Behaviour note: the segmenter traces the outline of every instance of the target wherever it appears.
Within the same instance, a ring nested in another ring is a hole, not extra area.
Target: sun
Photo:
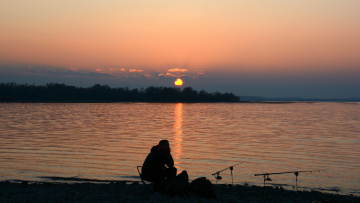
[[[176,87],[177,86],[181,86],[183,83],[184,82],[180,79],[177,79],[175,82]]]

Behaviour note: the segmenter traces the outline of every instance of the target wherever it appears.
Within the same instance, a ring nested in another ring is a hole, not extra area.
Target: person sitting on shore
[[[158,190],[169,182],[169,180],[176,176],[178,170],[174,166],[174,161],[171,155],[171,151],[168,140],[161,140],[158,145],[152,147],[151,151],[146,158],[143,164],[142,169],[142,178],[147,181],[154,182],[154,191]]]

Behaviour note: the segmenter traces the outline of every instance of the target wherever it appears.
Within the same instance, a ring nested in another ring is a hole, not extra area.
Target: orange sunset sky
[[[78,0],[71,1],[65,0],[0,0],[0,82],[10,82],[44,84],[48,82],[56,82],[79,86],[88,86],[97,83],[115,86],[144,87],[151,86],[173,86],[176,78],[182,78],[185,86],[211,91],[232,92],[238,95],[275,96],[296,96],[322,98],[349,97],[360,96],[360,4],[360,0],[298,0],[269,0],[257,1],[228,0],[164,1],[160,0],[130,1],[108,0],[100,1]]]

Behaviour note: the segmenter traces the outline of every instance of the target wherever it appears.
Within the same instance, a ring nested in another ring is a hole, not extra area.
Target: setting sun
[[[181,86],[183,83],[184,82],[180,79],[177,79],[175,82],[176,87],[177,86]]]

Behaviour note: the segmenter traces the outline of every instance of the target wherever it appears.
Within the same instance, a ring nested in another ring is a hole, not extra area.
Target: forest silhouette
[[[146,88],[137,88],[131,89],[127,87],[112,88],[107,85],[96,84],[90,87],[78,87],[55,83],[47,83],[46,85],[42,85],[9,83],[0,83],[0,101],[17,102],[239,102],[240,98],[232,93],[223,93],[217,92],[213,93],[209,93],[203,90],[197,91],[190,87],[181,88],[171,87],[155,87],[151,86]]]

